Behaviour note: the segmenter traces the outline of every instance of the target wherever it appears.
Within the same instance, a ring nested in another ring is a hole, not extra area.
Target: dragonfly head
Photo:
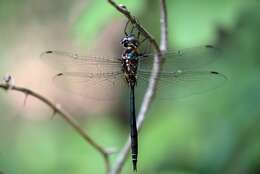
[[[138,47],[139,46],[139,42],[133,35],[130,35],[126,36],[122,39],[120,43],[126,48],[129,47]]]

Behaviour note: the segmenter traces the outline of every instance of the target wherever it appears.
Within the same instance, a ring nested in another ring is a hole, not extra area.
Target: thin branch
[[[158,45],[153,36],[146,31],[141,24],[140,24],[136,21],[135,17],[131,15],[129,11],[124,7],[116,4],[113,0],[108,0],[109,3],[113,6],[120,12],[126,16],[132,23],[136,25],[137,29],[148,39],[155,50],[156,52],[154,58],[154,60],[152,72],[150,78],[148,87],[145,94],[137,120],[137,127],[139,132],[144,122],[145,116],[147,112],[154,97],[160,70],[161,70],[162,58],[162,54],[160,49]],[[168,43],[167,40],[168,35],[167,32],[167,17],[165,1],[161,0],[160,2],[161,8],[161,42],[160,48],[161,47],[164,53],[167,48]],[[110,174],[119,174],[128,156],[130,149],[131,142],[130,137],[129,137],[126,143],[123,147],[118,156],[117,157],[115,164],[110,172]]]
[[[22,87],[11,85],[7,83],[0,83],[0,88],[4,89],[5,90],[11,90],[21,92],[25,94],[27,96],[32,96],[38,99],[47,105],[52,109],[53,109],[54,113],[59,114],[74,130],[88,143],[102,155],[104,159],[106,167],[106,172],[107,174],[110,169],[109,157],[109,153],[94,141],[80,126],[77,122],[72,119],[72,118],[68,113],[45,97],[29,89]]]
[[[168,46],[168,20],[167,15],[168,17],[167,11],[166,0],[160,0],[160,17],[161,15],[160,19],[161,33],[161,41],[160,48],[162,52],[165,52],[167,50]]]
[[[148,39],[158,55],[160,55],[157,57],[161,57],[161,51],[158,44],[157,43],[153,36],[139,23],[138,22],[134,16],[132,15],[131,15],[130,11],[128,11],[126,7],[121,5],[116,4],[113,0],[108,0],[109,3],[117,9],[117,10],[128,18],[132,24],[135,24],[139,32],[140,31],[143,35],[144,37]]]

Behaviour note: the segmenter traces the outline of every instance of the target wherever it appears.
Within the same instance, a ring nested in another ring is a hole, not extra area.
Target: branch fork
[[[57,104],[42,95],[27,88],[21,87],[14,85],[14,80],[12,76],[8,75],[3,78],[3,81],[0,85],[0,89],[1,88],[7,91],[10,90],[21,92],[25,94],[24,106],[26,101],[29,96],[35,97],[50,107],[53,111],[52,117],[57,114],[69,125],[90,145],[100,153],[104,160],[107,174],[119,174],[122,168],[125,163],[129,153],[130,149],[130,136],[120,151],[116,158],[114,166],[111,166],[109,156],[115,153],[115,149],[106,149],[102,147],[82,129],[78,123],[64,110]],[[143,34],[143,36],[147,38],[155,51],[154,62],[152,71],[148,87],[143,100],[140,111],[137,118],[137,128],[139,132],[144,122],[145,116],[149,108],[155,94],[157,82],[161,68],[161,64],[163,63],[163,54],[166,50],[168,46],[168,37],[167,20],[167,16],[166,5],[165,0],[160,0],[161,18],[160,20],[161,24],[161,43],[159,48],[159,46],[154,38],[136,19],[124,5],[120,5],[116,4],[113,0],[108,0],[108,4],[109,3],[118,11],[128,18],[131,23],[135,25],[139,32]]]

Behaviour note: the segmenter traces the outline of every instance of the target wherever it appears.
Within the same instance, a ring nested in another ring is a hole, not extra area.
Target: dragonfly
[[[128,21],[124,30],[124,35],[120,42],[123,49],[121,56],[110,57],[86,56],[82,56],[77,54],[64,51],[50,50],[42,53],[40,57],[49,63],[57,65],[59,72],[54,77],[54,82],[57,83],[68,81],[70,85],[76,84],[78,88],[74,88],[78,94],[86,93],[88,97],[95,97],[97,88],[99,93],[104,93],[104,98],[111,98],[110,89],[118,90],[124,86],[128,87],[129,91],[130,119],[131,154],[132,158],[133,170],[137,171],[138,147],[138,134],[136,120],[136,115],[135,92],[140,83],[148,83],[152,67],[154,54],[143,47],[150,41],[145,37],[142,38],[142,34],[138,31],[134,24],[130,26]],[[227,79],[225,75],[219,72],[212,70],[201,70],[202,67],[215,61],[219,56],[219,49],[211,45],[207,45],[176,51],[169,50],[164,55],[165,60],[163,65],[162,70],[159,74],[157,89],[157,95],[160,96],[160,93],[167,94],[161,97],[173,99],[203,92],[218,87]]]

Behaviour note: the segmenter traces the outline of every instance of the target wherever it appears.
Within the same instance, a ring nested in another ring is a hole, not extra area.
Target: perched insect
[[[69,80],[72,83],[76,83],[89,97],[97,95],[92,91],[88,92],[88,87],[93,85],[95,89],[100,88],[99,91],[104,92],[104,98],[110,97],[109,90],[107,89],[122,87],[122,83],[127,84],[130,90],[130,109],[131,147],[133,168],[136,172],[137,167],[138,147],[138,135],[136,121],[135,94],[135,90],[139,83],[140,82],[148,82],[151,71],[151,67],[153,62],[153,53],[147,53],[147,38],[143,37],[134,25],[129,25],[128,21],[125,27],[124,36],[120,42],[124,49],[121,57],[110,58],[104,57],[106,58],[91,56],[80,56],[77,54],[60,51],[47,51],[41,54],[42,58],[51,62],[57,65],[65,65],[69,70],[63,71],[55,75],[55,81]],[[200,70],[201,67],[209,64],[217,59],[219,50],[213,46],[209,45],[202,46],[178,51],[169,51],[164,54],[165,60],[162,70],[159,75],[157,90],[157,94],[163,98],[172,99],[203,92],[221,85],[226,80],[226,76],[216,71],[208,70]],[[81,89],[77,89],[77,93],[81,93]]]

